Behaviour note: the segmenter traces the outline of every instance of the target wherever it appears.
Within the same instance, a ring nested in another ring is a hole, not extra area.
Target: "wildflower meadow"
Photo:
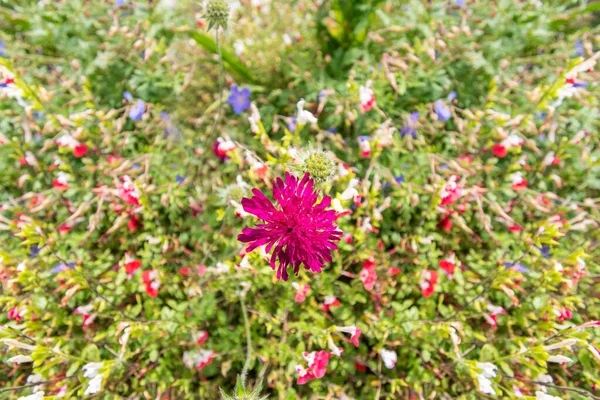
[[[535,400],[600,399],[600,118],[596,64],[600,56],[600,2],[581,0],[0,0],[0,399],[37,400],[66,399],[381,400],[524,399]]]

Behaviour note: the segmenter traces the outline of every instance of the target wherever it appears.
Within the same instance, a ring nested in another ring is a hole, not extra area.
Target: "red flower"
[[[195,336],[195,338],[196,344],[201,345],[207,341],[209,335],[207,331],[202,330],[198,332],[197,332]]]
[[[131,275],[135,273],[135,271],[141,267],[141,261],[137,260],[132,260],[127,262],[126,261],[125,267],[126,273],[129,275]]]
[[[450,219],[449,215],[445,215],[442,219],[438,224],[438,228],[442,229],[445,231],[450,231],[453,225],[452,221]]]
[[[366,372],[366,366],[360,363],[356,362],[354,365],[356,370],[362,372]]]
[[[324,303],[321,309],[325,312],[329,312],[332,307],[337,307],[341,305],[340,301],[334,296],[328,296],[324,298]]]
[[[438,275],[437,271],[433,270],[428,270],[426,269],[422,271],[421,276],[420,285],[423,297],[430,297],[434,293],[435,289],[438,279]]]
[[[188,266],[187,266],[179,269],[179,273],[184,276],[186,276],[190,274],[191,272],[191,268]]]
[[[73,226],[67,225],[61,225],[58,229],[60,233],[67,233],[71,231],[72,227]]]
[[[132,215],[129,220],[128,223],[128,229],[133,232],[134,231],[142,227],[142,225],[140,221],[138,220],[136,216]]]
[[[502,158],[506,156],[507,155],[507,151],[506,147],[501,144],[495,144],[492,149],[493,154],[499,158]]]
[[[454,254],[451,255],[451,256],[443,260],[440,260],[438,264],[439,268],[440,268],[445,271],[449,276],[453,275],[455,269],[454,258]]]
[[[88,151],[88,147],[84,144],[78,144],[73,148],[72,152],[75,157],[80,158],[86,155]]]
[[[158,279],[158,271],[155,269],[151,270],[145,270],[142,274],[142,279],[145,286],[146,293],[151,297],[158,297],[158,290],[160,286],[160,282]]]

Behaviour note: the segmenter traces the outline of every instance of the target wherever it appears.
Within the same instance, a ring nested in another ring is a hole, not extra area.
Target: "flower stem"
[[[252,349],[251,334],[250,327],[248,319],[246,306],[244,302],[244,297],[240,295],[240,300],[242,311],[245,327],[247,342],[247,353],[245,363],[241,375],[242,388],[246,389],[246,380],[251,361],[252,353]]]

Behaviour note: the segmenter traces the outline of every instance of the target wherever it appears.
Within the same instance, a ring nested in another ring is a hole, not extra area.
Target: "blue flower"
[[[573,83],[573,87],[576,88],[583,88],[587,87],[588,82],[587,81],[583,81],[581,82],[577,82]]]
[[[317,101],[321,101],[326,95],[326,90],[321,90],[318,95],[317,99],[319,100]]]
[[[34,258],[38,256],[40,251],[40,249],[38,245],[37,244],[33,244],[30,249],[29,257],[32,258]]]
[[[33,112],[32,114],[35,120],[39,120],[44,118],[46,114],[38,112]]]
[[[5,48],[5,43],[2,41],[0,41],[0,56],[4,56],[6,55]]]
[[[335,127],[331,127],[327,129],[327,132],[333,134],[337,132],[337,129]]]
[[[402,138],[403,138],[407,135],[411,135],[414,139],[416,137],[417,131],[415,125],[418,120],[419,116],[419,112],[415,111],[413,112],[412,112],[409,118],[408,124],[404,126],[403,127],[400,132]]]
[[[128,91],[124,91],[123,93],[123,97],[128,101],[130,102],[133,101],[133,97],[131,93]]]
[[[161,119],[164,121],[168,121],[170,117],[169,118],[169,114],[165,111],[162,111],[160,114]]]
[[[456,5],[460,7],[464,7],[464,0],[456,0]]]
[[[585,52],[582,41],[581,42],[580,40],[575,43],[575,52],[577,56],[584,56],[585,54]]]
[[[175,179],[178,184],[182,184],[185,180],[185,176],[182,176],[177,174],[175,178]]]
[[[436,101],[435,106],[435,111],[438,117],[441,121],[446,121],[450,119],[451,115],[450,110],[446,107],[441,99]]]
[[[549,258],[551,255],[549,246],[545,245],[543,245],[540,249],[540,251],[543,257],[545,258]]]
[[[401,184],[405,182],[405,177],[402,173],[401,175],[397,176],[394,177],[394,179],[397,184]]]
[[[238,115],[242,113],[250,107],[250,100],[251,92],[249,88],[242,88],[240,91],[237,86],[233,85],[231,88],[231,92],[228,98],[227,102],[232,106],[234,113]]]
[[[118,8],[122,7],[124,5],[125,1],[126,0],[115,0],[115,6]]]
[[[129,118],[133,121],[137,121],[141,119],[144,113],[145,109],[145,104],[143,100],[139,99],[138,99],[134,107],[130,110],[129,114]]]
[[[295,132],[296,130],[296,119],[295,117],[291,117],[288,119],[287,126],[288,130],[291,132]]]
[[[57,265],[53,267],[51,271],[54,273],[57,273],[66,271],[75,267],[76,263],[74,262],[67,262],[66,264],[64,263],[57,264]]]
[[[449,93],[447,97],[447,102],[451,102],[455,99],[457,98],[457,92],[455,91],[453,91]]]

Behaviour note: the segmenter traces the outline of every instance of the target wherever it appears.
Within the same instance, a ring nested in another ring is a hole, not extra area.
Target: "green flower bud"
[[[306,152],[297,154],[298,163],[292,167],[297,171],[299,175],[304,175],[305,173],[309,173],[310,177],[318,184],[326,183],[332,180],[335,176],[337,172],[337,166],[331,153],[320,150],[311,149]]]
[[[218,27],[223,27],[223,29],[227,29],[228,22],[230,11],[229,6],[226,0],[210,0],[207,5],[206,13],[204,17],[208,23],[208,31],[214,26]]]

